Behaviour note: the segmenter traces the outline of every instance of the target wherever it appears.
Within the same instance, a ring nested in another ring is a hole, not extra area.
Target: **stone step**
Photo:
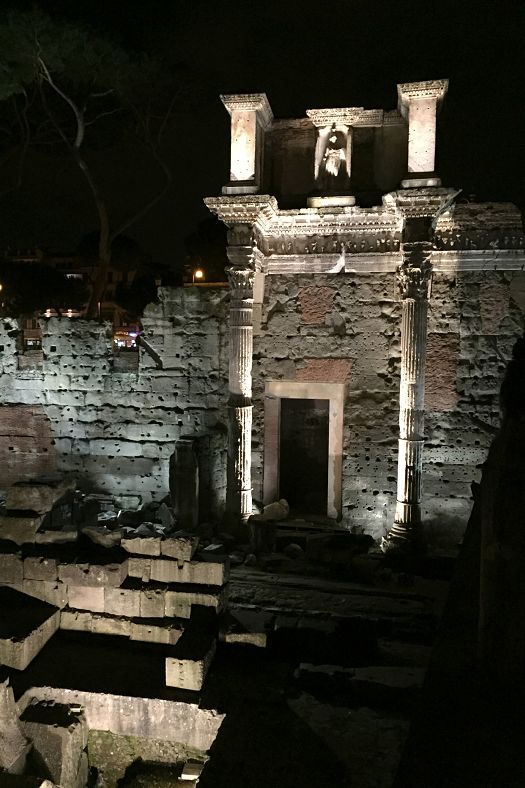
[[[3,586],[0,590],[0,609],[2,613],[0,620],[0,664],[19,670],[24,670],[58,629],[60,621],[60,612],[58,608],[44,602],[39,601],[17,590]]]
[[[157,643],[163,643],[169,645],[175,645],[183,634],[184,628],[189,623],[185,619],[169,619],[127,618],[66,608],[61,611],[60,622],[60,628],[64,630],[89,632],[97,634],[120,635],[134,641]]]

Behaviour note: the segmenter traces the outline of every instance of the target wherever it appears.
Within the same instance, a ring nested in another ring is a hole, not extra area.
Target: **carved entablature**
[[[220,96],[222,102],[230,115],[236,111],[253,111],[257,112],[259,121],[264,128],[268,127],[272,123],[273,117],[273,113],[265,93],[256,93],[254,94],[229,94]]]
[[[361,126],[381,126],[383,122],[383,110],[366,110],[362,107],[349,107],[345,108],[334,108],[312,109],[306,111],[307,115],[316,127],[321,128],[332,125]]]
[[[405,189],[383,195],[383,204],[386,208],[394,211],[405,220],[431,217],[435,223],[440,215],[449,209],[454,200],[460,192],[454,189],[431,187],[427,188]]]
[[[372,235],[361,235],[357,233],[347,234],[339,234],[335,233],[331,235],[324,234],[320,235],[295,235],[281,234],[263,239],[263,251],[268,255],[302,255],[337,254],[345,253],[352,254],[358,254],[374,252],[387,252],[398,251],[400,246],[400,234],[386,233],[379,237]]]
[[[278,212],[277,199],[268,195],[249,194],[251,195],[242,195],[204,198],[204,202],[210,210],[217,215],[220,220],[229,227],[236,225],[245,224],[257,227],[262,233],[266,230],[270,222]]]
[[[232,266],[225,268],[231,293],[232,299],[237,300],[246,300],[253,299],[253,291],[255,272],[253,268],[232,265]]]
[[[435,100],[437,103],[443,99],[448,89],[448,79],[435,80],[400,84],[397,85],[398,99],[398,107],[402,115],[406,117],[410,103],[415,101],[428,100]]]
[[[419,300],[428,298],[429,285],[432,272],[432,265],[430,259],[430,245],[425,249],[416,249],[408,251],[404,250],[404,258],[402,263],[398,267],[396,271],[396,277],[401,297],[404,299],[412,299]]]
[[[439,250],[519,250],[525,248],[525,237],[522,225],[521,215],[517,207],[509,203],[474,203],[470,202],[456,205],[453,211],[447,211],[437,220],[435,236],[435,247]]]

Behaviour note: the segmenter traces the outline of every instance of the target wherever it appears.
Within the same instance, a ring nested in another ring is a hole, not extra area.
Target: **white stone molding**
[[[329,400],[328,467],[328,481],[327,516],[338,520],[341,515],[342,471],[343,427],[346,386],[344,384],[290,381],[268,381],[265,386],[264,445],[264,462],[263,499],[265,504],[279,499],[280,453],[280,422],[281,400],[284,398]]]
[[[383,110],[378,109],[372,110],[366,110],[362,107],[349,107],[345,108],[332,108],[310,109],[305,112],[314,125],[319,128],[330,127],[333,125],[360,126],[381,126],[383,123]]]
[[[262,125],[266,128],[273,122],[273,113],[265,93],[256,93],[254,94],[231,94],[221,95],[220,99],[230,115],[238,111],[242,112],[246,111],[258,113]]]
[[[408,174],[429,174],[434,172],[435,164],[436,116],[438,102],[442,101],[448,89],[448,80],[436,80],[423,82],[399,84],[397,88],[398,94],[398,108],[403,117],[407,118],[409,127],[408,138]]]

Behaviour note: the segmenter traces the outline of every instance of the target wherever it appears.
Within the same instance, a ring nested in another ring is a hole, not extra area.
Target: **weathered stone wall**
[[[343,445],[342,517],[349,527],[363,528],[378,539],[393,520],[396,493],[400,338],[400,305],[393,274],[352,274],[266,277],[261,333],[254,339],[254,416],[253,473],[255,498],[262,497],[264,390],[266,381],[310,381],[347,384]],[[471,482],[479,479],[479,469],[499,421],[499,386],[515,340],[523,331],[525,276],[522,272],[483,272],[434,275],[430,300],[426,387],[426,444],[424,452],[423,515],[435,543],[459,540],[471,507]]]
[[[201,437],[198,444],[205,485],[214,489],[214,504],[220,509],[224,496],[225,418],[222,411],[226,401],[227,362],[225,352],[227,289],[159,289],[159,303],[149,305],[143,318],[144,337],[150,350],[140,349],[138,369],[121,373],[114,361],[110,327],[90,321],[42,320],[44,360],[40,368],[18,369],[16,344],[17,322],[7,318],[0,323],[0,428],[2,436],[0,463],[1,486],[52,469],[75,474],[82,486],[118,494],[139,493],[145,500],[162,498],[168,493],[169,460],[178,439],[183,436]]]
[[[513,344],[523,331],[525,274],[521,272],[488,272],[434,275],[429,310],[429,330],[427,356],[425,429],[427,438],[424,453],[423,499],[422,513],[434,540],[449,542],[461,534],[460,524],[465,524],[471,509],[470,484],[480,479],[480,465],[485,461],[490,443],[500,421],[499,390],[507,362],[511,356]]]
[[[400,305],[391,274],[351,274],[344,275],[266,276],[262,332],[254,338],[254,418],[253,473],[255,498],[262,496],[264,389],[266,381],[281,380],[347,384],[347,401],[344,413],[342,519],[348,524],[366,528],[376,534],[391,522],[395,501],[398,422],[398,400],[400,341],[399,337]]]

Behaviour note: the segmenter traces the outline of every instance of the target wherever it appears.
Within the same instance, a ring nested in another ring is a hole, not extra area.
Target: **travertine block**
[[[169,583],[183,583],[199,585],[206,585],[221,586],[227,581],[227,564],[222,562],[199,562],[195,561],[179,563],[178,561],[166,559],[152,559],[150,569],[150,576],[151,580]]]
[[[9,553],[0,554],[0,584],[21,584],[23,580],[23,563],[20,554],[16,553],[9,554]]]
[[[43,521],[44,517],[40,516],[31,517],[21,516],[22,517],[1,515],[0,518],[0,539],[11,541],[19,545],[30,543],[36,542],[36,533]]]
[[[200,606],[213,608],[218,612],[222,609],[226,601],[227,587],[219,589],[207,591],[181,590],[179,591],[168,589],[165,596],[165,614],[169,617],[183,617],[177,611],[185,606]]]
[[[161,556],[161,537],[135,537],[133,538],[123,538],[121,541],[121,546],[128,552],[134,555]]]
[[[64,788],[78,788],[77,779],[88,737],[88,729],[84,712],[74,707],[54,702],[41,702],[28,705],[22,714],[21,721],[25,735],[32,740],[34,749],[54,782]]]
[[[28,595],[55,606],[61,609],[65,607],[68,603],[68,587],[62,583],[57,581],[45,581],[28,579],[24,579],[22,585],[14,586],[19,590]]]
[[[24,575],[24,579],[40,581],[45,581],[56,582],[58,575],[57,561],[55,559],[41,556],[32,556],[24,559],[23,571]]]
[[[140,578],[144,582],[148,582],[151,578],[151,558],[141,557],[130,555],[128,562],[128,577]]]
[[[129,637],[131,633],[131,623],[130,619],[120,617],[92,614],[92,632],[98,634],[116,635],[119,636]]]
[[[163,618],[165,615],[165,589],[152,589],[144,588],[140,593],[140,617],[145,618]]]
[[[6,500],[6,508],[10,510],[33,511],[38,514],[44,514],[50,511],[57,502],[69,491],[74,490],[75,484],[74,480],[69,481],[63,480],[55,483],[25,482],[17,482],[8,489]]]
[[[180,625],[168,624],[164,622],[158,624],[150,621],[131,621],[131,628],[130,639],[136,641],[158,643],[162,643],[170,645],[175,645],[181,637],[184,631]]]
[[[56,608],[43,603],[28,602],[29,597],[7,588],[2,588],[1,603],[4,608],[0,641],[0,664],[20,670],[24,670],[57,630],[60,622],[60,611]]]
[[[105,564],[100,565],[84,563],[80,564],[60,564],[58,568],[58,575],[60,580],[65,583],[77,586],[85,585],[90,586],[119,587],[124,581],[127,575],[128,568],[126,560],[121,563]]]
[[[216,650],[216,641],[214,635],[198,633],[188,630],[174,649],[174,655],[166,658],[166,686],[195,691],[201,691],[205,677],[212,661]]]
[[[104,591],[104,596],[105,612],[109,614],[119,616],[140,617],[140,590],[136,589],[107,588],[102,590]]]
[[[3,780],[4,770],[11,772],[15,775],[21,774],[25,768],[26,758],[30,745],[22,731],[12,689],[9,685],[8,678],[0,682],[0,773],[0,781]],[[12,782],[13,787],[19,783]]]
[[[199,541],[198,536],[189,534],[178,537],[170,537],[162,540],[160,547],[162,555],[168,557],[177,559],[181,561],[190,561],[197,549]]]
[[[105,612],[105,596],[103,587],[89,586],[68,586],[68,604],[70,608],[95,612]]]
[[[92,613],[85,611],[66,609],[61,611],[60,620],[60,629],[77,631],[90,632],[92,631]]]

